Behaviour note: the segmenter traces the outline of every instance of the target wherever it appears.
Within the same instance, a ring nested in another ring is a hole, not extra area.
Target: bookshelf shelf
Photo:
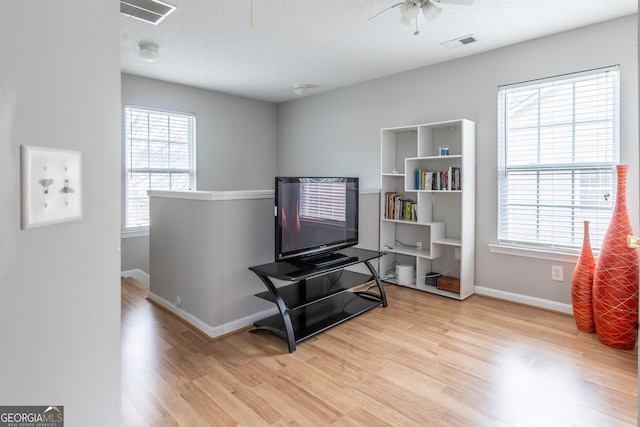
[[[462,246],[462,239],[444,238],[442,239],[438,239],[434,240],[433,244],[438,244],[454,246]]]
[[[405,158],[405,161],[412,161],[431,160],[436,160],[439,162],[456,159],[461,159],[463,155],[448,155],[444,156],[433,156],[417,157]]]
[[[392,223],[408,224],[415,225],[422,225],[416,221],[403,220],[389,219],[383,218],[382,221]]]
[[[474,293],[475,199],[475,122],[464,119],[450,121],[381,129],[381,176],[380,249],[390,254],[381,259],[380,275],[384,277],[392,275],[395,265],[413,265],[416,278],[408,287],[457,299],[464,299]],[[443,290],[425,283],[425,278],[430,272],[440,273],[458,278],[460,282],[460,293]],[[449,148],[449,155],[438,156],[441,147]]]
[[[415,248],[411,248],[399,246],[389,248],[389,247],[385,248],[385,252],[394,254],[398,254],[412,256],[417,256],[425,258],[431,259],[431,255],[430,251],[425,249],[419,250]]]

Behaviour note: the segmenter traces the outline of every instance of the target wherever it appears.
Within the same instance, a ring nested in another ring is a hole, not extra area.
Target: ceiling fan
[[[419,35],[418,27],[426,21],[430,21],[439,15],[442,10],[435,4],[446,4],[463,5],[467,6],[472,4],[474,0],[405,0],[405,1],[394,4],[369,18],[370,21],[376,20],[394,10],[399,9],[400,13],[400,17],[399,22],[405,25],[411,26],[415,26],[415,30],[414,35]]]

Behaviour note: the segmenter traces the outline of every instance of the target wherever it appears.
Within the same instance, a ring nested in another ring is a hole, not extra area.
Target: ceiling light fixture
[[[139,43],[139,55],[145,60],[149,62],[156,62],[160,57],[159,50],[158,46],[152,43]]]
[[[442,9],[435,5],[432,1],[426,0],[422,1],[410,0],[400,4],[399,3],[401,12],[400,23],[408,26],[421,25],[426,21],[431,21],[437,17],[441,13]]]
[[[423,2],[423,3],[421,7],[422,11],[427,22],[431,21],[432,20],[440,14],[442,10],[432,2],[428,1],[427,3]]]
[[[306,94],[308,87],[309,86],[305,85],[299,84],[301,85],[295,85],[293,89],[294,94],[298,96],[302,96],[302,95]]]

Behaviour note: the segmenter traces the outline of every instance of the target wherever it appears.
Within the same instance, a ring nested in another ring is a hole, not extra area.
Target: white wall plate
[[[22,229],[26,229],[45,226],[63,222],[78,220],[82,218],[81,154],[80,152],[21,145]]]

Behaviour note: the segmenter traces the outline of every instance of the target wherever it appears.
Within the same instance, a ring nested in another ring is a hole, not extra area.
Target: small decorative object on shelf
[[[592,298],[595,263],[590,243],[589,228],[589,221],[584,221],[584,232],[582,249],[573,275],[572,284],[572,303],[574,316],[576,324],[579,330],[586,332],[595,332],[595,328],[593,312],[593,296]]]
[[[449,155],[449,148],[447,147],[439,147],[439,156],[445,156]]]
[[[437,288],[443,290],[458,293],[460,292],[460,279],[458,278],[445,276],[437,279]]]
[[[598,337],[603,344],[620,349],[634,349],[638,336],[638,256],[637,249],[627,247],[627,237],[633,233],[626,205],[626,183],[627,165],[617,165],[617,191],[614,209],[610,224],[605,235],[595,268],[593,290],[593,307],[595,326]]]

